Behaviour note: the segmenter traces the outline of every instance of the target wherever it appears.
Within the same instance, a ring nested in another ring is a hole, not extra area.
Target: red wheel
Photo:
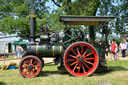
[[[99,62],[99,58],[97,53],[94,47],[87,43],[83,42],[77,42],[69,46],[65,52],[64,59],[64,63],[65,67],[69,73],[75,76],[87,76],[92,74],[97,68]]]
[[[24,57],[21,61],[19,65],[19,69],[20,73],[22,76],[30,78],[35,77],[39,74],[42,69],[42,62],[38,57],[34,56],[28,56]]]

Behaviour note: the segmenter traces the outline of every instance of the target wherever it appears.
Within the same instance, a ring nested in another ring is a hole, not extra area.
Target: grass
[[[53,64],[48,64],[44,66],[44,68],[38,77],[32,78],[23,78],[20,74],[18,70],[19,69],[14,70],[10,70],[0,71],[0,85],[128,85],[128,61],[126,60],[121,60],[119,61],[108,61],[107,64],[112,70],[111,72],[99,73],[95,73],[92,75],[88,77],[76,77],[72,76],[68,73],[66,72],[62,72],[57,70],[57,66]]]

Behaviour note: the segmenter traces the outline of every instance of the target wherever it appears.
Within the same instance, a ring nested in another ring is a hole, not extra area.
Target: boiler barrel
[[[44,57],[53,57],[56,56],[54,57],[61,56],[63,52],[63,47],[61,46],[56,46],[56,45],[49,47],[45,45],[29,45],[31,46],[27,46],[27,54],[34,55],[38,55]]]

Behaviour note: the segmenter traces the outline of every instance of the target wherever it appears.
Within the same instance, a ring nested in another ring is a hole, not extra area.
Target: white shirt
[[[127,44],[125,43],[124,43],[120,44],[121,51],[122,50],[127,48]]]

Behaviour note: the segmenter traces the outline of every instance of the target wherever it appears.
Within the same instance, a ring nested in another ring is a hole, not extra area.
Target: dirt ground
[[[119,53],[118,52],[117,59],[120,60],[128,60],[128,53],[125,58],[122,58],[121,54]],[[107,57],[106,55],[106,60],[114,60],[114,59],[111,53],[109,53]]]
[[[19,63],[21,59],[17,59],[13,58],[15,59],[7,59],[9,60],[0,59],[0,65],[7,65],[11,63],[12,62],[18,64],[19,64]],[[53,58],[44,58],[44,63],[46,63],[53,62]]]

